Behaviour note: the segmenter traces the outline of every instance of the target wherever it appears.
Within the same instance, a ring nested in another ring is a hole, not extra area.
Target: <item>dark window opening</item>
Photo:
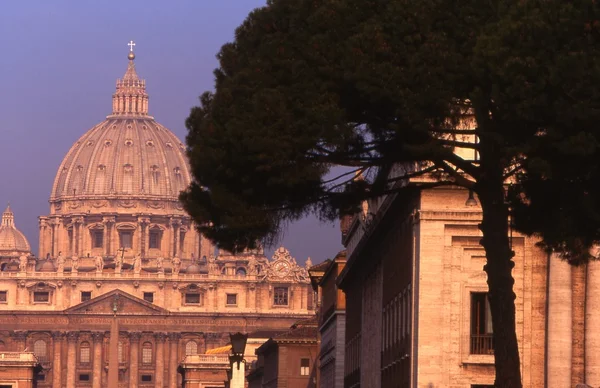
[[[151,230],[149,234],[149,248],[152,249],[160,249],[161,245],[161,231],[159,230]]]
[[[49,302],[49,292],[45,292],[37,291],[38,292],[34,292],[34,302]]]
[[[226,304],[229,305],[237,305],[237,294],[227,294],[226,299]]]
[[[308,376],[310,373],[310,359],[306,358],[302,358],[300,364],[300,375],[303,376]]]
[[[104,235],[103,230],[93,230],[92,233],[92,248],[102,248],[103,246],[103,239]]]
[[[38,374],[36,377],[36,380],[39,381],[45,381],[46,379],[46,375],[42,374]],[[3,387],[5,386],[0,386],[0,388]],[[8,386],[6,387],[10,387],[12,386]]]
[[[288,288],[286,287],[275,287],[274,290],[274,305],[281,306],[287,306],[288,304]]]
[[[154,292],[144,292],[143,295],[143,299],[148,302],[153,303]]]
[[[471,293],[471,317],[470,354],[493,354],[493,335],[491,313],[487,296],[487,293]]]
[[[133,232],[131,231],[121,231],[119,235],[120,237],[120,242],[121,248],[124,248],[128,249],[132,248]]]
[[[152,382],[152,375],[142,375],[141,377],[141,381],[144,382]]]
[[[81,294],[81,302],[84,302],[90,300],[92,296],[90,291],[82,291]]]
[[[79,381],[90,381],[90,375],[88,374],[80,374],[79,377]]]
[[[200,294],[198,293],[186,293],[185,296],[185,303],[188,304],[200,304]]]
[[[7,291],[0,291],[0,302],[7,302]]]

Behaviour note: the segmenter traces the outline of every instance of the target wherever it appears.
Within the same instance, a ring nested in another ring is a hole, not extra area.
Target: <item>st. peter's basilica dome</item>
[[[172,132],[155,121],[148,113],[148,96],[145,89],[145,81],[140,80],[136,72],[134,61],[135,56],[131,53],[127,70],[123,78],[117,81],[116,91],[113,97],[113,112],[107,119],[86,132],[70,149],[60,166],[53,185],[50,202],[72,198],[88,198],[112,196],[125,197],[171,198],[175,200],[190,182],[190,175],[183,144]]]
[[[40,217],[40,257],[50,256],[58,261],[75,259],[75,262],[65,261],[64,268],[79,265],[81,270],[94,268],[94,259],[100,256],[106,258],[108,266],[114,266],[112,260],[118,255],[129,266],[135,257],[141,257],[145,266],[150,260],[179,258],[187,265],[193,258],[213,254],[212,245],[198,234],[178,199],[179,193],[187,188],[192,178],[183,143],[169,130],[155,121],[148,113],[148,96],[145,82],[136,74],[135,55],[132,51],[128,55],[128,65],[124,76],[116,82],[116,90],[112,97],[112,112],[106,119],[89,130],[73,144],[60,165],[50,195],[50,215]]]

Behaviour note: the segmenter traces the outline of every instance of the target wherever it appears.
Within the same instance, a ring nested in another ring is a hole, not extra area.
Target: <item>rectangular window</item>
[[[121,231],[119,235],[120,237],[120,242],[121,248],[124,248],[128,249],[132,248],[133,232],[131,231]]]
[[[471,354],[493,354],[493,337],[491,313],[487,296],[487,293],[477,292],[479,293],[471,293],[471,333],[470,350]]]
[[[286,287],[275,287],[274,290],[274,305],[279,306],[287,306],[288,304],[288,288]]]
[[[159,230],[151,230],[149,234],[149,248],[152,249],[160,249],[161,235],[161,231]]]
[[[45,292],[37,291],[39,292],[34,292],[33,298],[34,302],[42,303],[49,302],[49,292]]]
[[[86,373],[87,374],[80,374],[79,377],[79,381],[90,381],[90,375]]]
[[[153,303],[154,292],[144,292],[143,295],[143,299],[148,302]]]
[[[39,381],[45,381],[45,379],[46,375],[42,374],[38,374],[36,377],[36,380]],[[8,386],[0,385],[0,388],[5,387],[11,388],[13,386]]]
[[[145,375],[141,375],[141,381],[144,382],[152,382],[152,375],[146,374]]]
[[[200,304],[200,294],[198,293],[186,293],[185,296],[185,303],[188,304]]]
[[[300,375],[303,376],[309,376],[310,372],[310,359],[306,358],[302,358],[300,361]]]
[[[102,230],[92,230],[92,248],[101,248],[103,247],[103,243],[104,231]]]
[[[6,303],[7,301],[7,291],[0,291],[0,303]]]
[[[82,291],[81,294],[81,302],[84,302],[89,300],[93,297],[92,296],[90,291]]]
[[[237,294],[227,294],[226,297],[226,304],[229,305],[237,305]]]

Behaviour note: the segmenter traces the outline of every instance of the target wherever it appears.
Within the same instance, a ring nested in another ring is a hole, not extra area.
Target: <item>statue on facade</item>
[[[62,252],[59,252],[56,260],[57,264],[57,271],[62,273],[64,270],[65,259],[62,255]]]
[[[72,256],[71,259],[71,268],[72,272],[76,272],[78,270],[79,264],[79,260],[78,256]]]
[[[176,256],[172,259],[172,270],[174,275],[178,275],[180,271],[181,263],[181,259]]]
[[[134,273],[140,273],[141,269],[141,253],[139,253],[134,257],[133,264]]]
[[[256,275],[258,274],[258,270],[257,268],[258,264],[256,259],[253,254],[249,259],[248,262],[248,274],[251,275]]]
[[[122,268],[123,262],[123,256],[116,255],[114,260],[115,266],[115,272],[116,272],[120,273]]]
[[[305,263],[305,269],[308,271],[313,265],[312,261],[310,257],[308,257]]]
[[[95,264],[97,272],[102,272],[102,271],[104,267],[104,260],[102,256],[100,255],[99,255],[95,257]]]
[[[19,270],[22,272],[26,272],[28,263],[28,257],[25,255],[21,255],[19,258]]]
[[[164,273],[164,268],[163,263],[164,259],[160,256],[156,258],[156,267],[158,271],[158,273]]]
[[[216,259],[213,255],[209,255],[208,260],[208,266],[209,274],[219,274],[218,264]]]

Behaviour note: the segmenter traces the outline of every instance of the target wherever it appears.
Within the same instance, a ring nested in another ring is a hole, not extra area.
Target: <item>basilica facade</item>
[[[49,213],[39,218],[39,253],[34,256],[26,239],[18,230],[10,207],[3,213],[0,231],[0,352],[33,352],[42,367],[36,381],[37,387],[104,387],[108,385],[110,329],[118,324],[118,382],[122,387],[180,387],[222,387],[226,371],[210,365],[228,365],[227,355],[210,354],[211,350],[227,344],[231,332],[259,333],[266,338],[287,331],[292,324],[314,316],[314,295],[306,273],[311,261],[299,264],[283,246],[269,259],[261,249],[235,254],[218,250],[198,232],[178,201],[178,193],[187,187],[191,178],[184,145],[174,134],[149,115],[146,86],[136,73],[134,53],[130,51],[125,76],[118,80],[112,100],[112,113],[73,144],[58,169],[51,192]],[[202,380],[184,381],[193,370],[205,370]]]

